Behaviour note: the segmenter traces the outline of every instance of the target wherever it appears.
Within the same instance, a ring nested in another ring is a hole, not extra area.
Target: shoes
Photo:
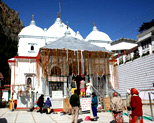
[[[93,118],[92,117],[91,121],[97,121],[97,117]]]
[[[97,119],[94,119],[94,121],[97,121]]]

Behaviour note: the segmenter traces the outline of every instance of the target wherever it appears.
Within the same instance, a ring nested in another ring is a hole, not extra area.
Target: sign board
[[[55,82],[67,82],[67,77],[55,77],[51,76],[53,77],[49,76],[48,79],[48,81]]]
[[[52,98],[62,98],[63,96],[62,91],[52,91]]]
[[[83,111],[89,111],[91,108],[91,97],[86,97],[88,98],[80,98],[80,103],[82,112]]]

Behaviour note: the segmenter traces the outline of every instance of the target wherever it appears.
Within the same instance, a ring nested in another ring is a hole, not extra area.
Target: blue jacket
[[[92,99],[92,105],[94,105],[97,110],[98,102],[97,95],[96,97],[95,95]]]
[[[45,103],[46,106],[51,107],[52,106],[51,102],[49,98],[48,97]]]

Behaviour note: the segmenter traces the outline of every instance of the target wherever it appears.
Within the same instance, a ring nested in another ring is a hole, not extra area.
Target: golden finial
[[[94,23],[94,28],[95,26],[95,21]]]
[[[67,22],[67,30],[68,28],[68,20]]]
[[[32,19],[34,22],[34,15],[32,15]]]
[[[62,21],[61,19],[61,23],[62,25]]]
[[[59,13],[58,11],[58,16],[57,16],[59,19]]]

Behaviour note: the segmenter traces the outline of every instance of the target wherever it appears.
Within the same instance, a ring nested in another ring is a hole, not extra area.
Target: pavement
[[[72,115],[64,114],[58,112],[54,114],[53,113],[49,114],[43,113],[42,114],[38,112],[35,110],[32,112],[31,112],[24,110],[19,110],[11,111],[10,109],[6,108],[0,108],[0,123],[71,123]],[[98,123],[111,123],[112,120],[113,122],[113,117],[111,112],[98,112],[98,120],[96,121],[86,121],[84,120],[86,116],[90,116],[90,113],[83,113],[79,115],[78,122],[81,123],[89,123],[93,122]],[[129,123],[129,119],[128,116],[124,115],[124,123]],[[144,123],[151,123],[153,122],[149,120],[144,118]]]

